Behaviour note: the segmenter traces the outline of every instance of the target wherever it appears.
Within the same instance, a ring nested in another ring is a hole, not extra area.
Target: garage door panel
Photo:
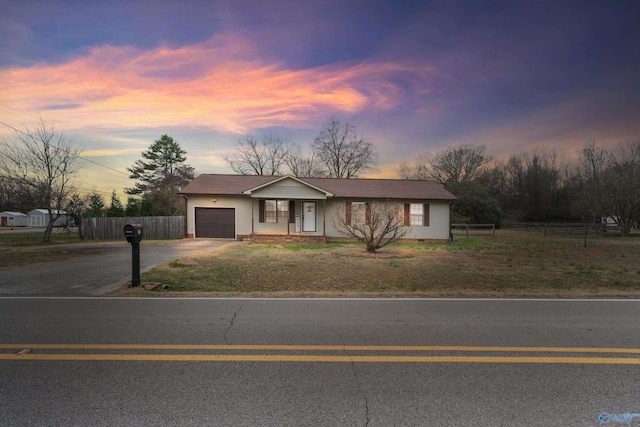
[[[197,238],[235,238],[235,208],[195,208],[195,229]]]

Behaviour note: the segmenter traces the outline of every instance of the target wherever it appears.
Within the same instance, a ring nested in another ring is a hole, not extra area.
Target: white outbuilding
[[[46,227],[49,221],[49,214],[47,209],[34,209],[28,213],[29,222],[29,226],[34,227]],[[54,223],[54,226],[64,226],[67,222],[67,216],[65,211],[60,211],[61,215]],[[54,214],[58,212],[59,211],[54,211]]]
[[[4,211],[0,213],[0,226],[5,227],[13,227],[11,226],[19,227],[28,226],[28,215],[20,212],[16,212]]]

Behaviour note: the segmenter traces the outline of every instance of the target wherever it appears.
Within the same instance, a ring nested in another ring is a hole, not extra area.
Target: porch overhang
[[[258,194],[250,194],[250,197],[254,198],[265,199],[276,199],[299,200],[326,200],[328,197],[324,194],[313,195],[305,194],[293,194],[277,192],[272,193],[268,192],[261,192]]]
[[[311,184],[299,178],[287,175],[245,191],[241,194],[247,195],[253,198],[266,199],[310,200],[325,200],[334,196],[334,194]],[[287,180],[293,181],[292,185],[283,184]]]

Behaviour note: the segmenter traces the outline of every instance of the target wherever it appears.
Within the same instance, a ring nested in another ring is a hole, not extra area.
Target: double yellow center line
[[[640,365],[640,353],[640,349],[626,348],[521,347],[457,346],[385,346],[293,345],[183,345],[161,344],[0,344],[0,360],[13,361],[158,361],[181,362],[304,362],[327,363],[492,363],[515,364],[586,364],[609,365]]]

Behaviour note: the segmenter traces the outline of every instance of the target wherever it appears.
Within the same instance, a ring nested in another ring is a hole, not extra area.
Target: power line
[[[6,110],[12,110],[25,116],[29,116],[36,117],[31,114],[17,109],[3,103],[0,103],[0,106],[5,107],[1,110],[9,114],[15,115],[17,116],[18,114]]]
[[[129,174],[89,159],[79,155],[71,153],[69,150],[65,149],[54,144],[49,144],[56,149],[70,155],[72,155],[80,159],[96,165],[110,170],[119,174],[126,175],[129,179]],[[0,121],[0,125],[1,124],[21,134],[31,138],[34,136],[29,134],[28,134],[19,129],[4,122]]]
[[[96,190],[95,188],[91,189],[80,187],[76,187],[74,186],[75,189],[91,193],[98,193],[107,195],[111,196],[113,189],[112,191],[104,190]],[[116,191],[116,195],[127,196],[128,194],[124,192],[118,191]]]

